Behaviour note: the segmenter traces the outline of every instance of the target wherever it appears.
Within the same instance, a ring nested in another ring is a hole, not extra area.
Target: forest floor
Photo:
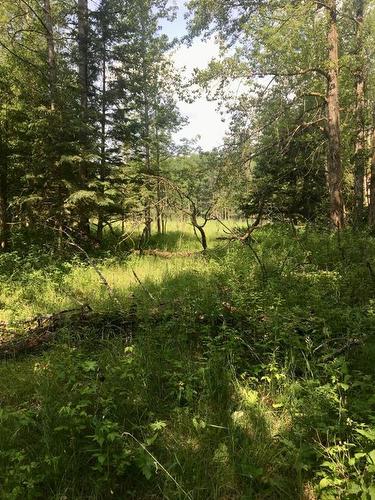
[[[66,317],[44,350],[18,356],[7,355],[0,365],[0,498],[97,499],[288,499],[375,498],[375,238],[365,233],[348,231],[333,235],[329,231],[270,224],[257,230],[250,245],[216,240],[223,232],[219,224],[208,225],[209,251],[204,255],[190,227],[174,223],[165,237],[153,237],[144,256],[132,251],[135,242],[108,235],[104,250],[88,251],[90,259],[79,253],[58,257],[41,244],[30,245],[25,234],[19,236],[18,250],[0,257],[0,320],[17,329],[17,321],[88,305],[93,315]]]

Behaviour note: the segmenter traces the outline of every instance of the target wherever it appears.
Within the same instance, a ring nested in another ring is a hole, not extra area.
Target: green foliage
[[[1,425],[0,480],[3,498],[59,498],[64,495],[76,498],[103,498],[114,497],[146,498],[158,490],[163,497],[207,499],[226,498],[369,498],[373,495],[374,421],[374,280],[366,262],[372,263],[375,255],[375,240],[364,233],[343,232],[340,236],[299,228],[295,234],[290,227],[280,225],[260,228],[252,245],[257,255],[244,245],[209,252],[206,256],[187,257],[173,256],[175,238],[169,240],[169,258],[147,256],[97,261],[123,307],[123,314],[135,307],[135,318],[130,345],[116,328],[118,311],[90,266],[79,261],[54,263],[41,253],[27,259],[14,253],[1,258],[0,269],[7,288],[1,297],[4,318],[26,315],[72,306],[70,296],[83,298],[97,310],[107,311],[108,325],[67,324],[59,333],[53,346],[39,356],[9,361],[0,365]],[[23,271],[17,274],[9,265],[12,258]],[[134,268],[142,286],[133,277]],[[185,245],[193,244],[186,236]]]

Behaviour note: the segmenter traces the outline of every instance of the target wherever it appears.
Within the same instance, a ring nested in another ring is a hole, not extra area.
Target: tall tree
[[[326,5],[328,20],[327,40],[329,57],[328,58],[328,80],[327,103],[328,158],[327,166],[328,174],[328,184],[330,196],[330,214],[331,220],[335,227],[340,228],[344,226],[345,216],[344,212],[343,189],[343,174],[341,158],[341,142],[340,119],[339,92],[339,40],[337,24],[337,5],[336,0],[328,0]]]
[[[0,142],[0,252],[4,252],[8,250],[9,246],[9,234],[8,211],[8,158],[7,135],[6,115],[2,121],[1,119],[0,128],[1,133]]]
[[[282,105],[276,112],[276,119],[285,129],[274,133],[275,114],[268,123],[257,123],[257,118],[248,113],[248,121],[252,121],[254,128],[247,142],[252,145],[249,159],[255,155],[260,144],[254,143],[254,137],[261,137],[273,130],[273,148],[278,147],[280,153],[284,154],[287,147],[302,133],[308,134],[312,128],[322,131],[327,147],[327,192],[329,200],[329,214],[334,227],[342,227],[344,223],[343,170],[341,155],[341,142],[339,92],[339,39],[336,1],[318,2],[312,0],[304,2],[285,1],[281,2],[241,1],[235,5],[221,0],[190,0],[189,5],[194,15],[190,23],[191,36],[204,32],[209,34],[216,30],[226,47],[230,48],[236,43],[236,51],[227,56],[220,64],[212,63],[204,78],[220,78],[230,80],[242,78],[246,82],[245,93],[251,96],[258,95],[259,108],[268,95],[274,95]],[[298,110],[297,114],[289,113],[290,106]],[[292,124],[283,119],[289,115],[293,120]]]
[[[365,72],[364,49],[364,0],[355,0],[356,45],[355,50],[357,68],[355,73],[356,99],[356,134],[354,158],[354,183],[355,211],[354,216],[356,223],[360,223],[363,219],[365,174],[366,166],[366,138],[365,129],[366,125],[365,112]]]
[[[88,137],[87,138],[88,126],[88,100],[89,88],[88,65],[88,47],[89,33],[88,4],[87,0],[78,0],[78,46],[79,60],[78,64],[81,114],[82,126],[81,138],[83,150],[87,149]],[[84,212],[79,213],[79,224],[81,232],[88,236],[90,232],[89,216]],[[87,159],[83,158],[80,162],[80,174],[82,189],[86,188],[88,173]]]

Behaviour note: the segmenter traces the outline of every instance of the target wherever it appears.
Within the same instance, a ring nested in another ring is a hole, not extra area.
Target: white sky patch
[[[226,124],[222,120],[222,116],[217,110],[217,103],[209,100],[203,95],[190,104],[182,101],[179,102],[179,107],[181,111],[189,120],[189,124],[175,135],[175,139],[179,140],[183,138],[193,139],[199,136],[198,144],[205,150],[210,150],[215,147],[221,145],[226,129]],[[195,68],[203,69],[207,66],[210,60],[218,55],[219,51],[218,47],[215,43],[214,38],[206,41],[196,40],[190,47],[182,46],[178,48],[173,52],[172,57],[177,70],[184,72],[186,78],[190,78]]]
[[[183,138],[194,140],[198,135],[201,137],[198,143],[203,150],[209,150],[222,144],[226,129],[226,125],[222,120],[222,116],[217,110],[217,103],[208,100],[203,95],[193,103],[189,104],[182,101],[178,102],[181,112],[189,119],[189,124],[185,126],[182,130],[174,136],[177,141]],[[219,50],[213,38],[205,41],[196,38],[190,46],[183,45],[178,47],[173,51],[172,58],[178,71],[184,71],[186,80],[191,77],[195,68],[202,69],[206,68],[211,59],[218,56]],[[165,21],[162,24],[162,31],[172,38],[176,37],[180,38],[186,35],[186,22],[184,18],[186,11],[184,0],[170,0],[170,4],[178,7],[177,17],[172,23]]]

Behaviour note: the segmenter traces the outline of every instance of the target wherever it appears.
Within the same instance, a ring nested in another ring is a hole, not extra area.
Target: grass
[[[77,299],[89,303],[94,310],[107,312],[108,324],[103,335],[103,325],[66,324],[53,346],[41,354],[5,361],[0,366],[0,498],[104,499],[109,498],[162,499],[258,499],[373,498],[375,462],[374,335],[375,280],[369,270],[375,259],[375,240],[366,234],[347,232],[340,237],[302,227],[295,236],[287,226],[268,226],[258,230],[251,248],[233,243],[223,248],[216,238],[222,229],[213,222],[208,229],[211,250],[205,255],[167,258],[132,255],[125,250],[95,258],[121,305],[114,303],[92,266],[80,258],[59,259],[38,250],[26,257],[16,253],[1,258],[0,269],[4,286],[1,292],[1,319],[22,318],[75,306]],[[189,227],[175,225],[168,236],[151,240],[150,247],[171,252],[200,249]],[[115,318],[131,311],[135,318],[130,344],[115,326]]]

